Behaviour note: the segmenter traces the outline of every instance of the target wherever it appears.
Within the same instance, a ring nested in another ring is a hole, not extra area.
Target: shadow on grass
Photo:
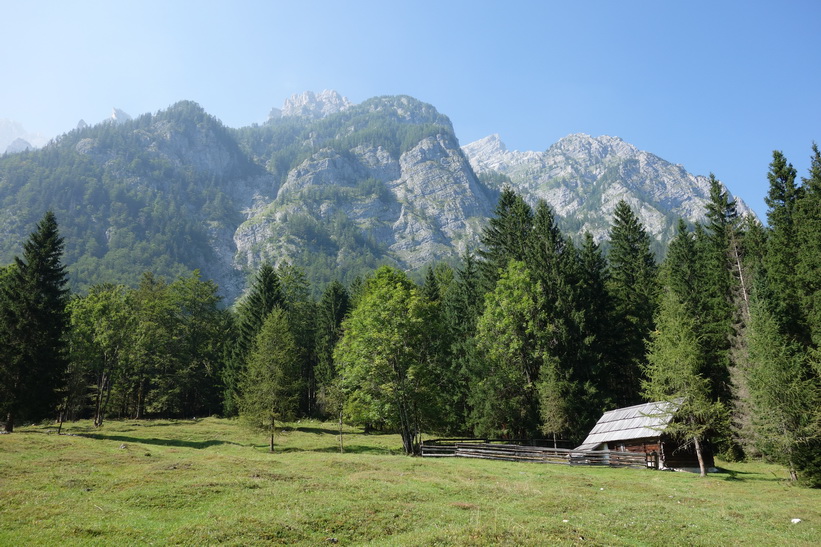
[[[243,446],[239,443],[228,441],[213,440],[199,441],[188,441],[173,439],[162,439],[154,438],[134,437],[119,435],[110,435],[91,433],[83,433],[77,435],[83,437],[101,440],[108,440],[122,442],[129,442],[139,444],[148,444],[160,446],[185,447],[186,448],[203,449],[213,446],[230,444],[228,445]]]
[[[311,433],[321,435],[330,435],[339,436],[339,430],[337,429],[317,427],[289,427],[286,431],[296,431],[306,433]]]
[[[773,474],[770,476],[762,473],[748,472],[719,467],[715,475],[721,478],[725,481],[732,482],[744,482],[748,481],[767,482],[782,482],[787,479]]]
[[[378,446],[366,446],[354,444],[350,445],[345,444],[345,454],[374,454],[380,456],[391,456],[397,454],[401,454],[401,450],[393,450]],[[312,448],[308,449],[285,446],[279,452],[316,452],[324,454],[339,454],[339,446],[328,446],[324,448]]]
[[[358,454],[381,455],[398,455],[402,454],[402,450],[393,450],[382,447],[378,447],[358,445],[345,445],[344,450],[344,454]],[[295,447],[283,447],[275,445],[275,454],[296,453],[317,453],[340,454],[339,447],[329,447],[310,449],[306,449]],[[268,445],[258,444],[252,445],[256,449],[263,449],[267,451]]]

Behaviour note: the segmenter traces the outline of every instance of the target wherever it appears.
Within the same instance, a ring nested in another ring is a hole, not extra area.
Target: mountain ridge
[[[192,101],[181,101],[160,112],[134,117],[116,114],[117,122],[78,127],[37,150],[0,158],[0,260],[7,263],[29,228],[47,208],[55,209],[67,242],[66,258],[75,290],[104,281],[134,284],[143,270],[171,277],[196,269],[217,282],[230,302],[242,292],[248,274],[264,261],[289,262],[303,268],[314,286],[339,278],[346,283],[385,262],[413,272],[436,260],[455,261],[461,253],[477,248],[482,228],[494,209],[501,186],[509,184],[531,204],[546,198],[569,234],[591,231],[601,241],[605,235],[617,200],[627,199],[663,249],[680,211],[690,223],[699,220],[705,196],[704,180],[616,137],[571,134],[542,152],[508,151],[498,134],[461,147],[448,117],[429,104],[403,95],[375,97],[355,105],[335,92],[297,94],[264,124],[231,129]]]

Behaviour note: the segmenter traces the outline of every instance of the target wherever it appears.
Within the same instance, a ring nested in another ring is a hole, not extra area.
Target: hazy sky
[[[179,100],[191,99],[232,128],[266,120],[269,110],[296,92],[334,89],[356,103],[376,95],[407,94],[430,103],[450,118],[462,145],[496,132],[511,150],[543,150],[568,133],[612,134],[700,175],[712,172],[761,215],[766,213],[767,171],[773,149],[781,149],[803,177],[807,174],[812,142],[821,138],[821,1],[802,1],[534,1],[288,1],[84,1],[0,0],[0,117],[21,122],[27,130],[53,136],[74,128],[80,119],[96,124],[118,106],[133,116],[163,109]]]

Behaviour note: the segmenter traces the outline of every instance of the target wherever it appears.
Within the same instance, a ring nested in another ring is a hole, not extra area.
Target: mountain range
[[[83,124],[38,149],[0,156],[0,263],[8,263],[45,209],[54,209],[66,242],[66,259],[75,291],[103,281],[135,284],[144,270],[175,277],[196,268],[217,283],[229,302],[245,288],[246,277],[263,261],[290,262],[302,268],[316,288],[335,278],[347,282],[385,262],[412,272],[436,261],[454,261],[464,251],[473,249],[504,185],[508,184],[532,204],[543,198],[553,207],[565,232],[574,236],[589,230],[598,241],[605,241],[615,205],[624,198],[637,213],[662,253],[679,217],[693,223],[702,220],[710,186],[707,180],[614,137],[577,134],[565,137],[542,152],[510,151],[496,134],[461,147],[449,119],[430,105],[407,96],[376,97],[355,105],[334,91],[294,95],[280,108],[272,109],[267,122],[232,130],[191,101],[182,101],[162,111],[133,118],[115,109],[111,123]],[[739,210],[752,213],[739,199]]]

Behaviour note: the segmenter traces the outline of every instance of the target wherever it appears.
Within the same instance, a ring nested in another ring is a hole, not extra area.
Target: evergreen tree
[[[315,409],[317,387],[315,378],[316,354],[315,342],[316,336],[316,302],[311,298],[310,286],[302,269],[285,262],[277,268],[285,303],[285,308],[297,348],[302,379],[301,384],[304,390],[300,400],[300,413],[306,416],[311,415]]]
[[[796,206],[795,216],[797,259],[795,266],[795,278],[803,319],[806,323],[809,335],[809,341],[816,350],[821,346],[821,235],[821,174],[821,153],[816,143],[813,143],[809,177],[803,179],[803,194]]]
[[[257,335],[269,313],[276,307],[285,307],[285,299],[278,276],[273,266],[265,262],[258,270],[249,294],[239,305],[236,315],[236,323],[237,327],[236,340],[226,364],[223,381],[225,386],[224,411],[229,415],[235,415],[237,410],[236,404],[239,396],[238,383],[243,373],[248,355],[252,349]]]
[[[243,372],[239,387],[239,414],[252,427],[268,430],[270,437],[270,452],[274,451],[275,426],[277,421],[286,421],[294,418],[298,409],[301,389],[300,370],[297,348],[285,312],[277,306],[268,313],[249,356],[247,366]]]
[[[707,363],[700,343],[695,320],[673,291],[669,289],[664,294],[656,321],[657,328],[653,333],[649,344],[648,363],[645,367],[646,379],[643,383],[643,392],[646,398],[653,401],[667,401],[677,409],[675,419],[664,432],[693,444],[697,455],[702,476],[707,475],[703,453],[705,444],[712,431],[723,429],[727,419],[725,405],[711,397],[710,381],[704,373]]]
[[[527,266],[540,290],[538,297],[538,314],[536,330],[539,334],[537,352],[549,367],[541,377],[540,390],[545,433],[566,434],[575,439],[584,436],[600,414],[601,406],[593,380],[594,355],[590,354],[590,333],[584,331],[586,310],[581,300],[583,274],[579,255],[573,243],[564,237],[557,225],[551,209],[543,200],[537,206],[528,245]],[[560,420],[551,419],[557,415],[562,415]],[[555,429],[556,424],[562,424],[562,429]]]
[[[493,288],[502,271],[506,269],[510,260],[524,261],[526,257],[529,238],[533,223],[533,212],[523,199],[506,185],[501,194],[493,216],[489,220],[483,232],[481,240],[481,249],[479,253],[483,284],[483,292],[490,292]]]
[[[67,275],[61,262],[63,247],[55,215],[48,211],[23,246],[23,258],[16,257],[13,265],[3,274],[0,300],[0,382],[3,386],[0,410],[5,417],[5,431],[12,432],[17,421],[36,421],[54,415],[59,398],[58,393],[67,365],[67,352],[65,335],[68,325],[67,304],[68,300]]]
[[[645,356],[646,344],[653,329],[653,318],[658,293],[657,266],[650,248],[650,239],[637,217],[626,202],[620,200],[614,212],[614,220],[609,233],[610,247],[608,258],[610,273],[609,291],[614,302],[614,335],[619,342],[613,369],[609,374],[608,392],[613,394],[616,406],[627,406],[640,402],[640,384],[642,367],[646,363]]]
[[[788,466],[792,480],[800,478],[812,486],[821,486],[821,430],[821,386],[817,368],[813,370],[809,355],[799,344],[780,332],[779,326],[773,314],[762,299],[754,299],[751,317],[749,350],[750,360],[747,376],[754,414],[755,443],[765,456]]]
[[[342,322],[349,312],[350,308],[349,296],[344,286],[338,281],[334,281],[326,287],[318,304],[317,309],[316,343],[317,361],[316,377],[319,390],[331,384],[338,374],[333,360],[333,351],[339,339],[342,335]]]
[[[699,224],[692,233],[681,220],[677,233],[670,245],[663,269],[663,279],[668,290],[672,291],[691,318],[698,323],[695,327],[699,346],[710,369],[702,371],[710,381],[712,399],[728,401],[731,397],[729,381],[729,342],[732,329],[733,311],[730,304],[730,272],[726,269],[725,254],[722,248],[715,243]]]
[[[768,174],[770,186],[765,202],[768,206],[768,223],[770,229],[765,264],[768,284],[777,298],[778,310],[777,315],[780,319],[783,332],[789,336],[804,343],[808,340],[799,302],[796,275],[796,267],[798,260],[796,225],[796,205],[803,193],[803,189],[795,185],[796,171],[780,151],[774,151]]]
[[[450,420],[445,429],[452,434],[467,434],[469,430],[468,425],[471,408],[469,402],[472,373],[478,360],[476,345],[476,327],[478,319],[482,315],[484,299],[481,290],[481,275],[476,261],[472,253],[466,252],[462,257],[461,265],[457,270],[451,289],[446,292],[442,309],[445,335],[450,345],[447,349],[447,359],[446,370],[442,372],[447,376],[450,390],[445,393],[445,415]]]
[[[577,305],[580,317],[580,326],[579,330],[582,343],[577,378],[584,388],[586,402],[584,412],[588,418],[580,423],[585,434],[590,430],[603,411],[612,406],[607,389],[607,374],[612,370],[617,343],[612,334],[612,300],[607,289],[609,274],[605,257],[590,233],[586,232],[582,247],[579,254],[579,278],[577,282]]]

